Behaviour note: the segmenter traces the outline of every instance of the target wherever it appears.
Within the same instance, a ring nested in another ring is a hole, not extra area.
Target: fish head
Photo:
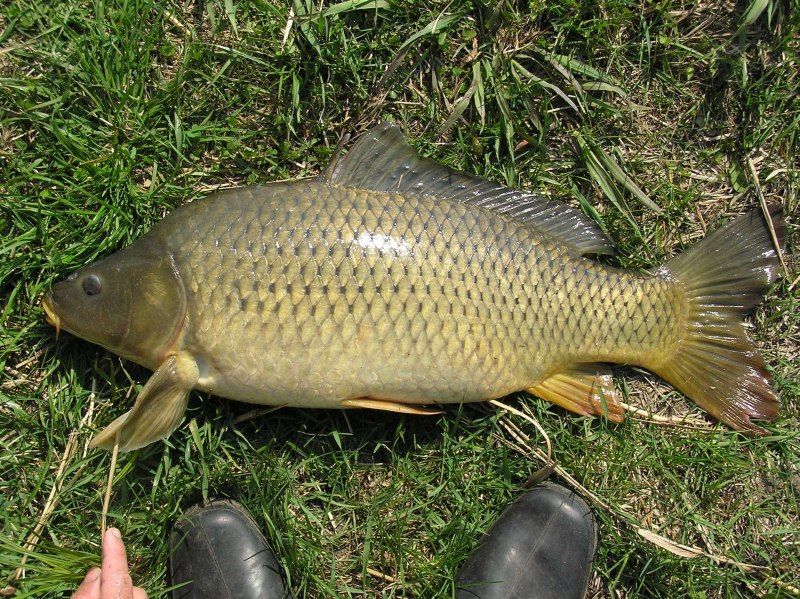
[[[48,322],[56,327],[57,333],[64,330],[150,368],[156,368],[174,347],[180,335],[185,319],[186,295],[179,274],[170,254],[146,238],[127,248],[77,271],[52,287],[43,297],[43,306]]]

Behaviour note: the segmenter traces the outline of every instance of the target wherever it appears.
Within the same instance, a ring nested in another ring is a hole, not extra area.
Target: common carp
[[[362,136],[344,158],[337,157],[320,178],[221,191],[176,209],[132,245],[69,276],[46,294],[42,304],[50,323],[155,371],[129,410],[92,439],[93,446],[133,450],[167,436],[181,423],[191,389],[250,403],[313,408],[369,408],[427,414],[429,405],[489,400],[522,390],[581,414],[603,414],[615,422],[624,418],[609,370],[611,363],[640,365],[664,378],[715,417],[733,428],[757,434],[765,431],[751,419],[774,420],[780,407],[763,361],[745,334],[743,320],[778,275],[778,260],[767,218],[780,246],[786,231],[779,206],[740,216],[650,274],[608,267],[589,256],[614,252],[598,226],[576,210],[536,193],[520,191],[452,170],[416,154],[394,123],[383,123]]]

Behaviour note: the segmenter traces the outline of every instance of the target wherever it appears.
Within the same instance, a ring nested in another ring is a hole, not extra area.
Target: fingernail
[[[120,531],[116,528],[112,527],[112,528],[107,529],[107,534],[111,534],[112,535],[118,539],[122,539]]]

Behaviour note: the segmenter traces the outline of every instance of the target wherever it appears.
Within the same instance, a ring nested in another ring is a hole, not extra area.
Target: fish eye
[[[101,281],[99,277],[93,274],[90,274],[83,278],[81,284],[83,290],[87,296],[92,296],[99,295],[101,291],[102,287]]]

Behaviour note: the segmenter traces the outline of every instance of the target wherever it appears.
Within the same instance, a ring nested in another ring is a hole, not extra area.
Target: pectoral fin
[[[373,409],[401,413],[420,415],[431,415],[442,414],[441,410],[427,408],[413,404],[405,404],[394,401],[363,397],[362,398],[348,399],[341,401],[342,407],[349,408],[360,408]]]
[[[612,376],[607,366],[598,364],[582,364],[552,375],[537,385],[526,390],[530,393],[580,415],[603,415],[613,422],[621,422],[624,418],[623,410],[619,403],[618,394],[614,388]]]
[[[113,449],[116,435],[119,434],[119,451],[129,451],[140,448],[168,436],[181,422],[187,405],[189,393],[197,382],[199,374],[195,359],[185,354],[177,354],[169,357],[150,378],[138,396],[133,408],[128,412],[115,420],[95,437],[89,446],[93,448]]]

